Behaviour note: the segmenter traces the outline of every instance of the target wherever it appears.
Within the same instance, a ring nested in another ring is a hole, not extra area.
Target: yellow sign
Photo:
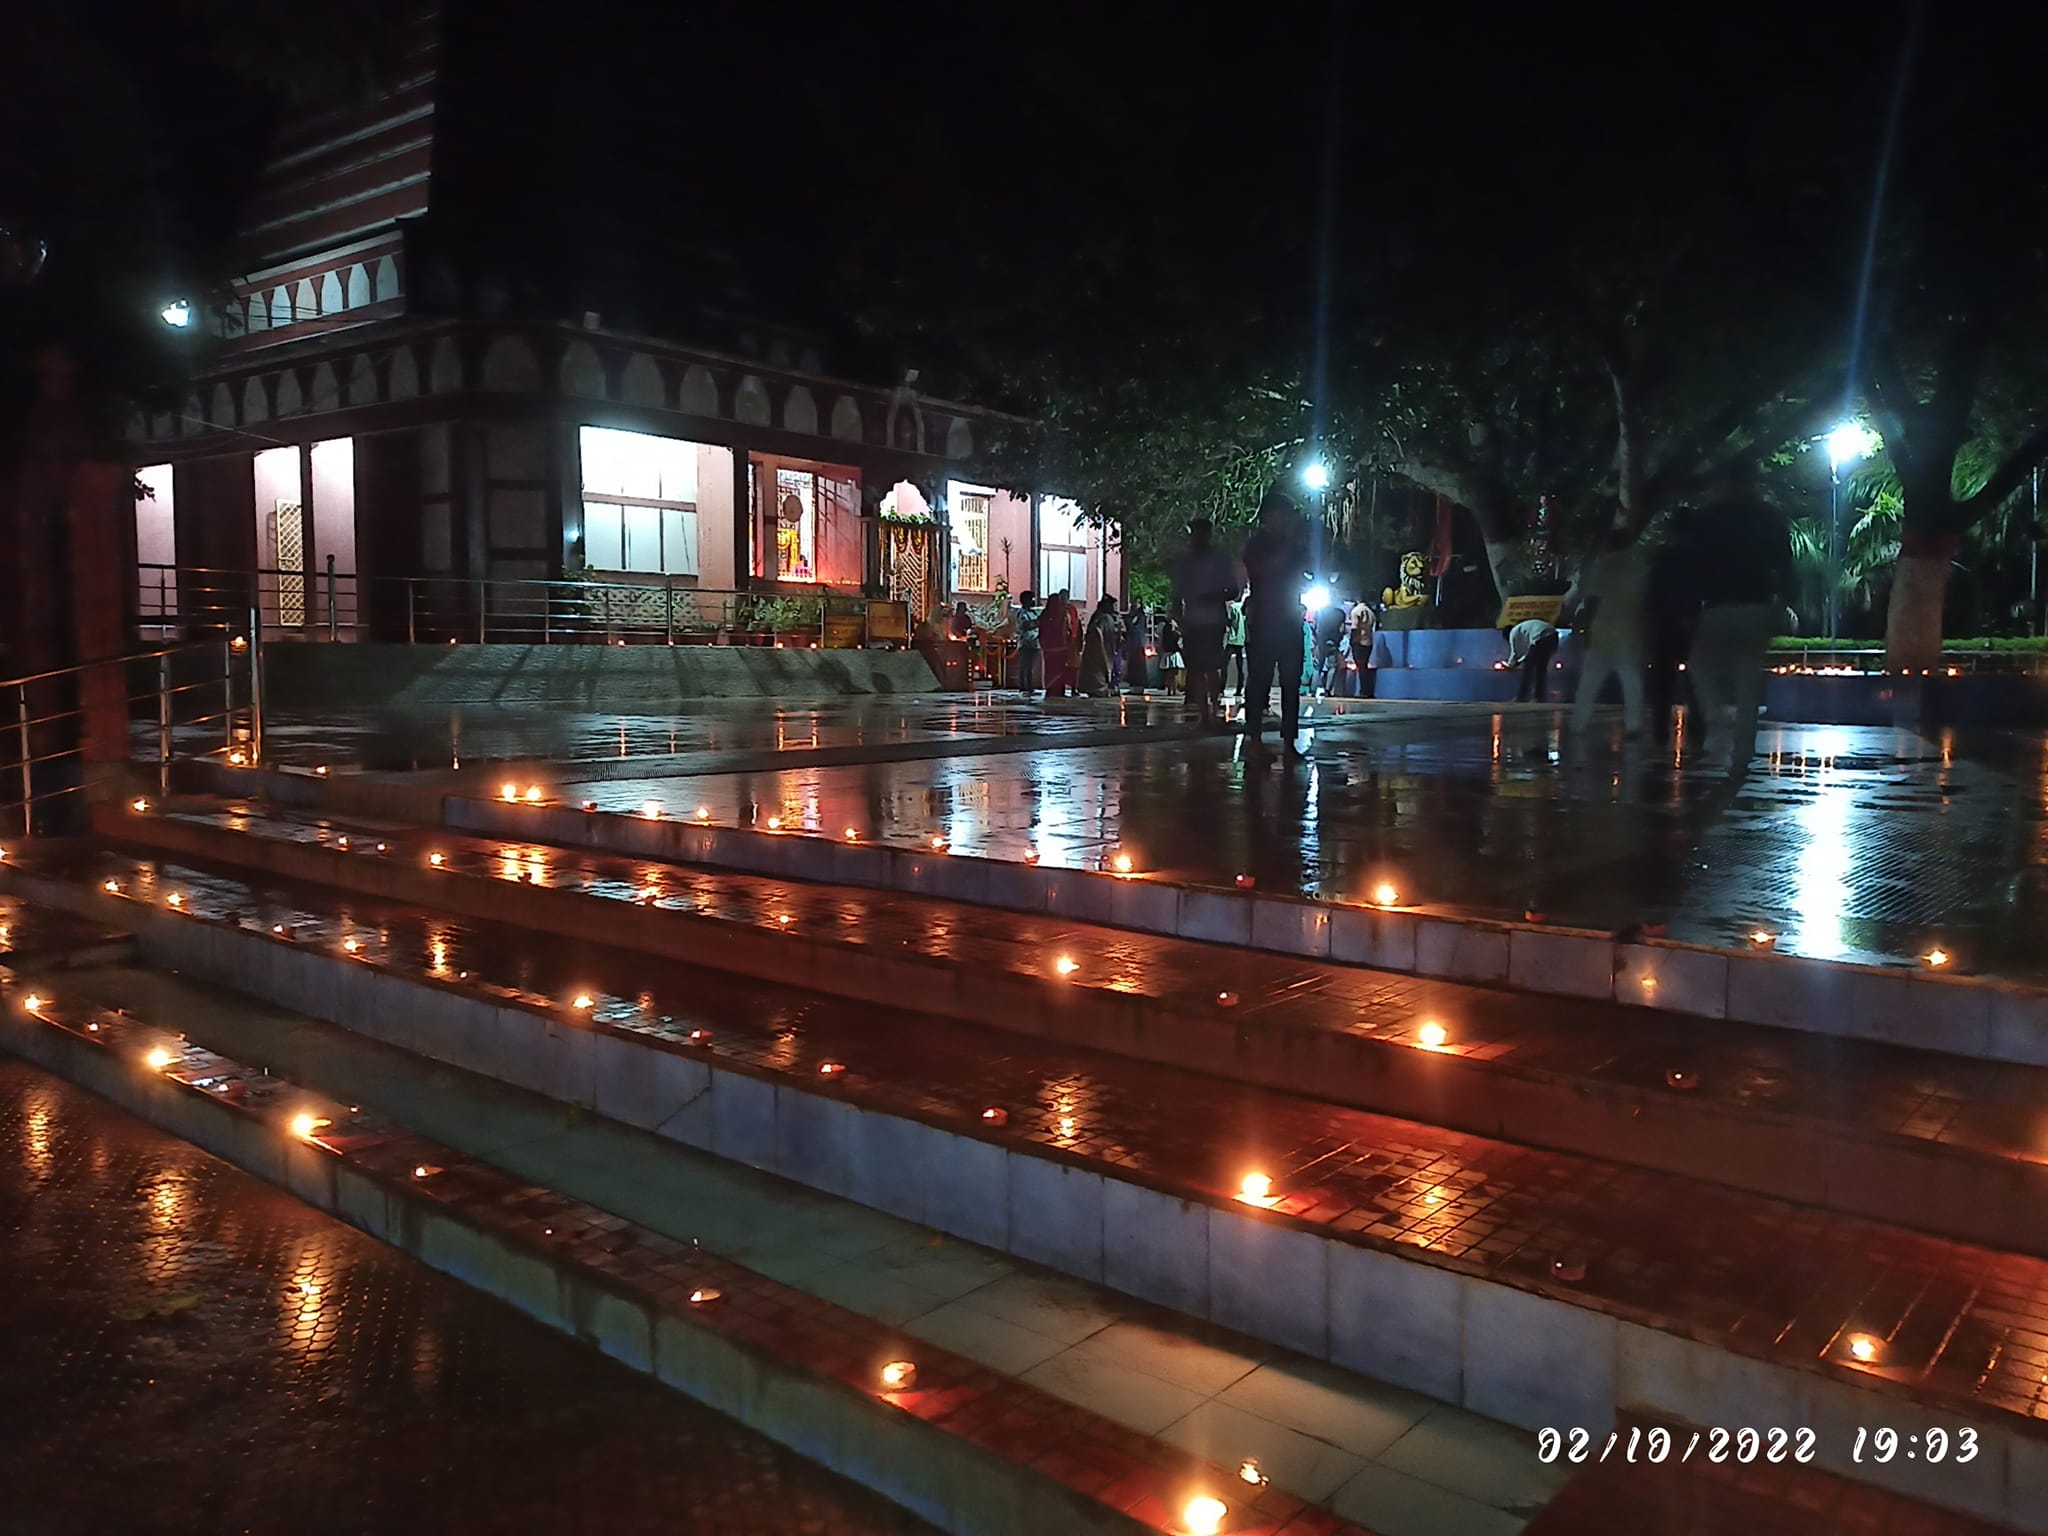
[[[1543,596],[1521,596],[1505,599],[1496,622],[1496,628],[1510,628],[1525,621],[1538,620],[1556,624],[1562,612],[1563,594]]]

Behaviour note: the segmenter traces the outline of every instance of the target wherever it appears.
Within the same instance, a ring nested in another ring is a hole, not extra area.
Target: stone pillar
[[[732,451],[733,497],[733,561],[735,590],[745,591],[750,589],[754,563],[753,546],[753,508],[749,484],[750,452],[742,445],[735,444]]]

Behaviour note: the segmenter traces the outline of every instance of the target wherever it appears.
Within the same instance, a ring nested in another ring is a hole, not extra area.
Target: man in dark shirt
[[[1250,586],[1246,606],[1249,677],[1246,688],[1247,756],[1264,757],[1267,751],[1262,738],[1263,720],[1276,668],[1279,674],[1281,743],[1289,760],[1302,757],[1299,747],[1299,697],[1304,659],[1303,613],[1300,596],[1308,559],[1305,532],[1295,503],[1279,491],[1269,491],[1260,505],[1258,529],[1245,544],[1242,559]]]

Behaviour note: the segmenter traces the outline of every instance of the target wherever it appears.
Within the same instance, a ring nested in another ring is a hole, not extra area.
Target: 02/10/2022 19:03
[[[1951,1461],[1960,1466],[1975,1459],[1979,1450],[1977,1430],[1966,1425],[1952,1432],[1940,1427],[1932,1427],[1924,1431],[1903,1433],[1889,1426],[1873,1429],[1859,1426],[1852,1451],[1852,1460],[1859,1464],[1867,1462],[1887,1463],[1901,1457],[1908,1461],[1923,1460],[1931,1465]]]

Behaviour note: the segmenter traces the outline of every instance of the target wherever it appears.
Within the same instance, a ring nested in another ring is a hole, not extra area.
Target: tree
[[[1923,39],[1910,30],[1901,51],[1893,123],[1897,152],[1881,164],[1869,256],[1872,273],[1867,321],[1867,365],[1850,373],[1850,401],[1860,392],[1881,437],[1901,498],[1900,548],[1886,617],[1887,664],[1894,668],[1930,668],[1939,658],[1950,569],[1962,536],[2007,501],[2048,453],[2048,161],[2030,116],[2031,58],[1987,18],[1945,16]]]

